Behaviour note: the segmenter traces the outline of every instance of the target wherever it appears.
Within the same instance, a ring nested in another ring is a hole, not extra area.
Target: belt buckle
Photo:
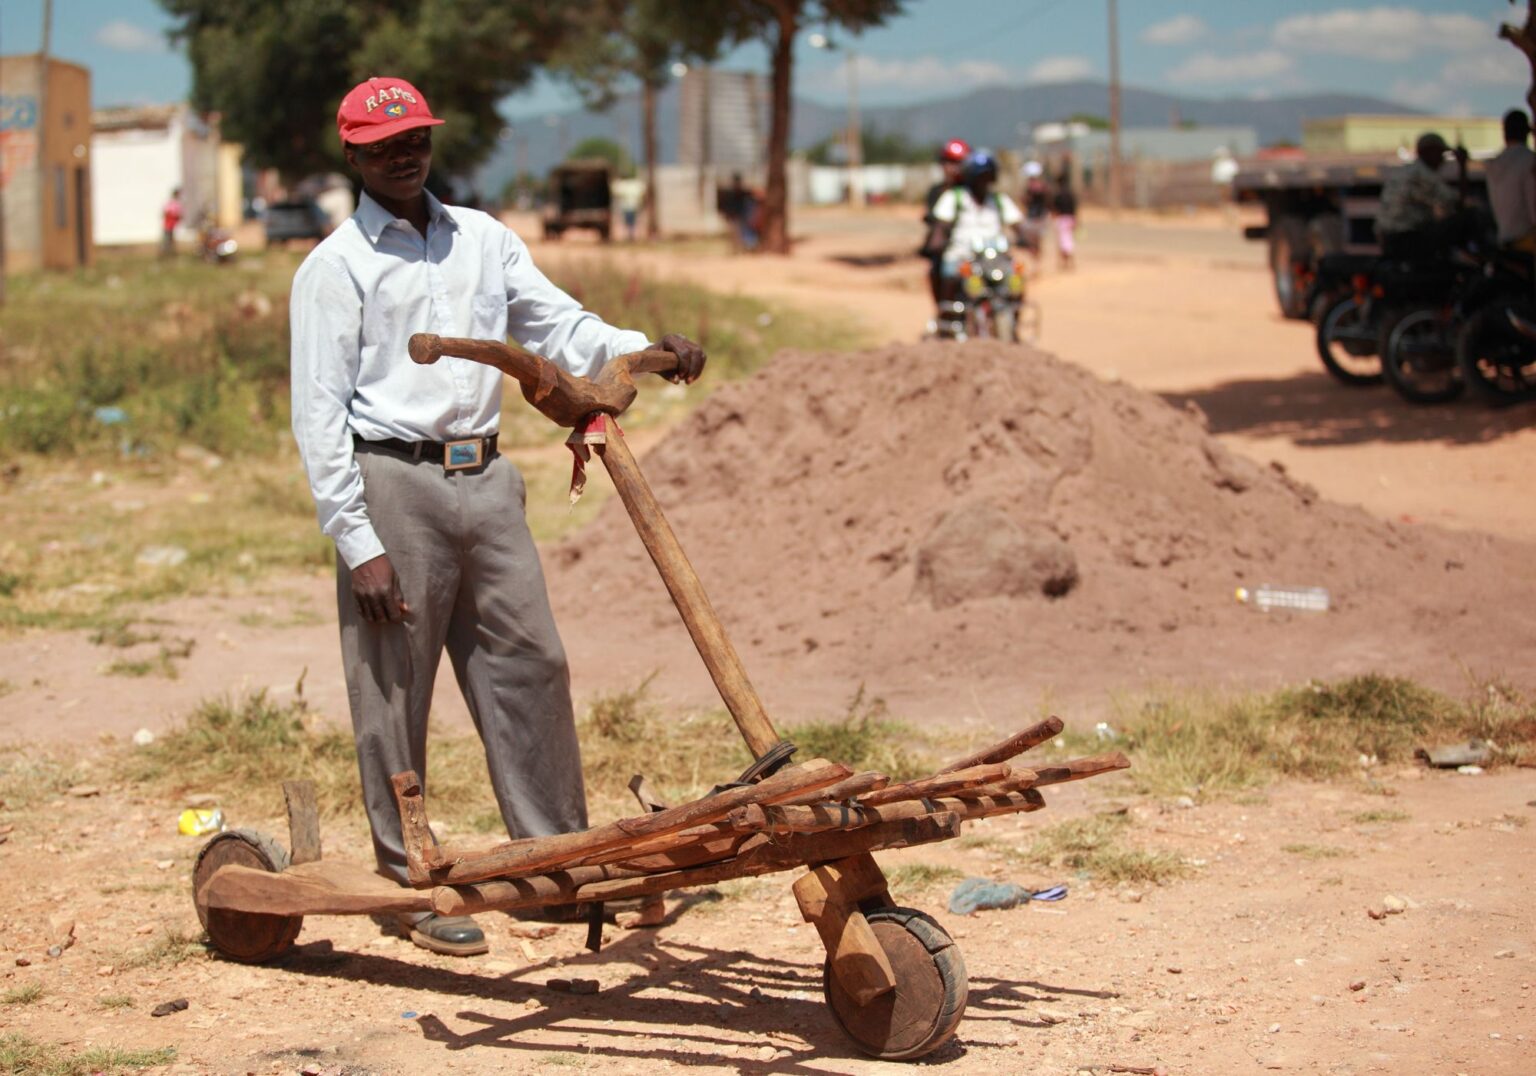
[[[467,439],[444,442],[443,467],[446,472],[464,471],[478,468],[484,461],[484,439],[478,437]]]

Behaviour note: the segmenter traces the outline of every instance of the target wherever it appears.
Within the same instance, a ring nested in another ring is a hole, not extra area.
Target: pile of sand
[[[1515,674],[1528,666],[1536,583],[1532,550],[1490,537],[1381,521],[1358,509],[1325,502],[1281,472],[1235,456],[1205,430],[1202,416],[1025,347],[977,343],[960,346],[913,345],[854,354],[785,353],[752,379],[722,387],[641,463],[764,696],[803,711],[813,697],[827,710],[861,682],[912,712],[988,714],[1035,704],[1043,692],[1075,698],[1154,680],[1262,683],[1363,671],[1402,672],[1447,686],[1463,683],[1462,662],[1481,673]],[[659,668],[677,693],[709,695],[652,566],[616,500],[587,528],[547,556],[551,588],[576,668],[578,688]],[[1235,587],[1266,582],[1326,586],[1336,609],[1327,615],[1259,614],[1234,601]]]

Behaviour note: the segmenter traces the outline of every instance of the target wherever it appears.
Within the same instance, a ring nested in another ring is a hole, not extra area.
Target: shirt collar
[[[377,202],[365,190],[361,194],[354,216],[370,242],[377,245],[385,229],[399,219]],[[424,192],[427,204],[429,221],[452,228],[457,228],[456,222],[445,206],[431,192]]]

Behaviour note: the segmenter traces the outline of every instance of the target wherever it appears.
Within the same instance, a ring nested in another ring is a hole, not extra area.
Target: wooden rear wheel
[[[933,918],[914,909],[890,907],[865,914],[892,967],[896,983],[895,989],[860,1007],[836,982],[829,956],[824,971],[824,994],[834,1019],[862,1053],[888,1060],[915,1059],[933,1051],[953,1036],[967,1004],[968,982],[963,957],[953,940]]]
[[[229,863],[280,874],[289,867],[289,855],[276,841],[254,830],[234,829],[217,835],[207,842],[199,853],[193,873],[193,898],[200,921],[215,949],[227,958],[246,963],[263,963],[279,957],[291,947],[303,924],[303,917],[250,913],[206,907],[200,897],[202,887],[218,869]]]

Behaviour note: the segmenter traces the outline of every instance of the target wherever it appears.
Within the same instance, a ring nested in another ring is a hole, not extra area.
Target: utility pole
[[[39,263],[46,264],[47,220],[49,215],[46,211],[49,197],[47,143],[48,121],[48,90],[51,44],[52,10],[52,0],[43,0],[41,46],[39,64],[39,85],[37,97],[37,163],[38,193],[37,248]],[[54,191],[55,196],[63,192]]]
[[[6,296],[6,217],[4,201],[5,172],[4,161],[4,142],[0,140],[0,307],[4,307]],[[3,56],[3,43],[0,43],[0,56]],[[3,85],[3,79],[0,79],[0,85]]]
[[[1112,215],[1118,215],[1122,206],[1123,188],[1122,165],[1120,145],[1121,127],[1121,90],[1119,68],[1119,54],[1117,20],[1117,0],[1108,0],[1110,145],[1108,197]]]
[[[849,166],[849,204],[852,209],[862,209],[864,205],[862,135],[858,97],[857,72],[857,52],[850,47],[846,51],[849,93],[849,110],[847,155]]]

